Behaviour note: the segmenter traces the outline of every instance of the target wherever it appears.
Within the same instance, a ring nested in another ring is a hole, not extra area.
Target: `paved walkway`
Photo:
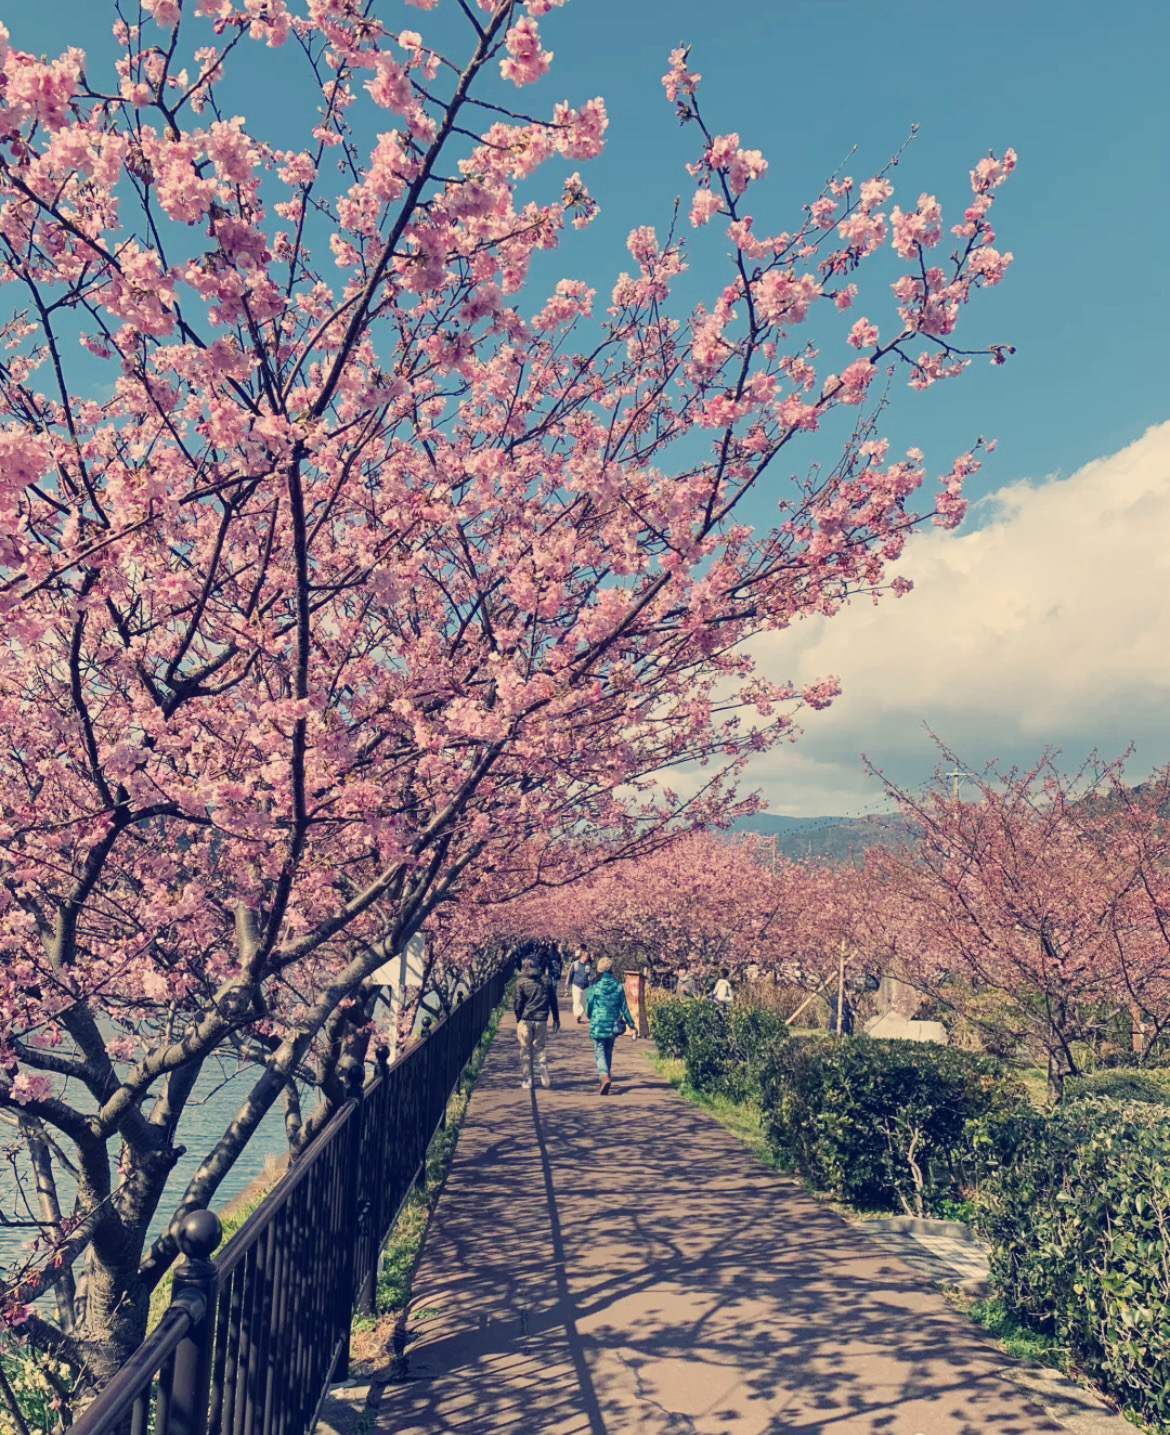
[[[485,1435],[508,1431],[572,1435],[762,1435],[792,1430],[825,1435],[1028,1435],[1066,1429],[1006,1377],[1004,1355],[948,1306],[923,1276],[760,1164],[711,1119],[682,1100],[649,1068],[642,1045],[619,1042],[613,1095],[599,1098],[585,1028],[570,1025],[549,1044],[554,1087],[530,1092],[518,1088],[518,1047],[510,1015],[504,1023],[475,1092],[416,1277],[403,1366],[378,1403],[377,1429],[389,1435]]]

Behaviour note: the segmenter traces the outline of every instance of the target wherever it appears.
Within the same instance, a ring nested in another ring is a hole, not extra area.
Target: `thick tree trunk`
[[[1059,1048],[1054,1049],[1050,1048],[1048,1052],[1047,1081],[1047,1102],[1053,1106],[1058,1105],[1063,1099],[1065,1077],[1076,1074],[1068,1065],[1063,1049]]]

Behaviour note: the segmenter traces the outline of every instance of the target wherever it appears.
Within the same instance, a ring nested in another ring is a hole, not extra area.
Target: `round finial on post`
[[[364,1063],[354,1060],[349,1060],[343,1067],[341,1073],[343,1081],[347,1089],[348,1099],[360,1099],[364,1087],[365,1075]]]
[[[220,1243],[223,1234],[221,1222],[214,1212],[207,1210],[196,1210],[183,1217],[179,1224],[176,1235],[178,1245],[188,1260],[207,1260]]]

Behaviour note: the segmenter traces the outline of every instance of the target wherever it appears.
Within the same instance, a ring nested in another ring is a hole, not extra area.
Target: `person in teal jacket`
[[[599,1094],[603,1096],[610,1092],[613,1046],[618,1035],[628,1029],[636,1041],[637,1034],[623,988],[612,972],[612,959],[603,956],[597,963],[598,978],[586,991],[586,1008],[599,1076]]]

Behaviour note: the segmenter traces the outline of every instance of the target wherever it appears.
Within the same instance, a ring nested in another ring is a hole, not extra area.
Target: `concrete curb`
[[[964,1223],[938,1219],[907,1217],[892,1217],[858,1223],[861,1229],[904,1234],[938,1236],[978,1244],[979,1239],[973,1228]]]
[[[1095,1392],[1082,1387],[1056,1370],[1046,1367],[1023,1363],[1004,1366],[1001,1374],[1025,1394],[1038,1402],[1048,1415],[1076,1435],[1123,1435],[1126,1431],[1133,1432],[1134,1428],[1122,1415],[1113,1409]]]
[[[908,1264],[937,1284],[955,1289],[976,1299],[986,1298],[990,1293],[990,1285],[986,1278],[967,1275],[946,1260],[946,1255],[931,1249],[919,1237],[931,1237],[952,1241],[958,1245],[969,1246],[982,1253],[986,1249],[970,1226],[958,1222],[909,1217],[895,1217],[875,1220],[856,1220],[851,1222],[852,1227],[888,1253],[896,1254]]]

